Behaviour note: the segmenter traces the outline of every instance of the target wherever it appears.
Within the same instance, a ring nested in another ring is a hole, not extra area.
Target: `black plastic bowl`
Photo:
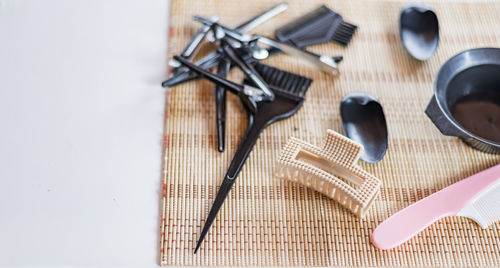
[[[500,48],[478,48],[462,52],[452,57],[442,66],[437,75],[434,87],[434,95],[427,107],[425,112],[443,134],[449,136],[457,136],[476,149],[489,153],[500,154]]]

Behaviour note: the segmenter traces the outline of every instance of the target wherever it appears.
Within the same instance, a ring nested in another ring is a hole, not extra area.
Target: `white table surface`
[[[159,85],[166,76],[168,0],[0,0],[0,266],[72,266],[115,266],[154,267],[158,265],[161,192],[161,165],[165,90]]]

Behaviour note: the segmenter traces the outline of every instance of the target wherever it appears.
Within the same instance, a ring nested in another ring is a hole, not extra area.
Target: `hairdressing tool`
[[[220,59],[217,72],[221,77],[225,78],[231,66],[230,59],[249,77],[253,80],[255,84],[259,87],[266,96],[266,99],[274,99],[274,93],[270,90],[268,86],[253,68],[247,60],[242,57],[232,43],[239,44],[232,40],[227,40],[225,37],[225,33],[215,24],[210,27],[213,31],[214,40],[220,45],[219,51],[226,56]],[[225,147],[225,132],[226,104],[225,102],[226,98],[225,89],[219,85],[215,84],[215,96],[216,110],[217,124],[218,146],[219,152],[223,152]],[[240,50],[246,50],[249,48],[242,48],[240,45]]]
[[[388,144],[388,134],[385,116],[380,102],[374,97],[366,93],[351,93],[343,98],[341,102],[340,109],[343,127],[347,137],[363,145],[364,149],[361,155],[362,160],[369,163],[377,163],[383,158],[387,150]]]
[[[425,111],[427,115],[441,132],[445,135],[459,137],[466,143],[474,148],[487,153],[500,154],[500,48],[477,48],[464,51],[454,56],[444,63],[437,74],[434,85],[434,94]]]
[[[379,225],[372,234],[371,239],[372,243],[378,248],[386,250],[399,246],[417,234],[430,225],[444,217],[453,216],[460,216],[470,218],[479,224],[482,228],[486,228],[492,224],[500,220],[500,164],[471,176],[441,190],[413,204],[391,216]]]
[[[233,45],[226,38],[223,32],[218,28],[213,28],[215,37],[221,45],[221,49],[225,55],[229,57],[246,75],[265,95],[265,99],[272,100],[274,99],[274,93],[269,88],[267,84],[247,61],[241,56]],[[225,145],[225,120],[226,116],[225,107],[225,89],[219,85],[215,84],[215,95],[217,119],[218,149],[220,152],[224,151]],[[220,60],[218,67],[218,75],[225,78],[231,66],[231,62],[224,58]]]
[[[267,81],[275,95],[274,101],[258,99],[248,96],[242,99],[249,115],[249,124],[233,158],[219,190],[204,226],[195,250],[196,253],[223,203],[237,177],[237,176],[263,129],[274,122],[287,118],[294,114],[301,106],[304,101],[305,94],[308,88],[304,87],[297,88],[293,87],[287,88],[280,88],[273,86],[275,81]],[[245,90],[244,86],[239,85],[206,71],[182,58],[176,57],[183,64],[202,75],[211,81],[232,90],[234,92],[241,92],[245,95]],[[293,75],[298,79],[303,80],[309,78]],[[291,73],[284,73],[284,76],[290,77]],[[284,82],[277,81],[279,85]],[[304,83],[299,84],[304,86]],[[251,106],[254,102],[254,107]]]
[[[225,88],[217,84],[216,84],[214,88],[214,92],[216,108],[216,114],[218,145],[218,151],[223,152],[225,148],[225,140],[226,118],[226,92]],[[224,78],[226,77],[231,65],[230,61],[226,59],[221,59],[217,67],[217,75]]]
[[[281,27],[275,31],[276,36],[281,42],[290,43],[298,47],[303,47],[316,44],[325,43],[333,40],[343,45],[347,45],[351,39],[358,26],[345,22],[341,16],[324,5]]]
[[[197,49],[207,34],[210,30],[210,27],[201,27],[195,34],[184,49],[180,54],[180,56],[187,59],[191,59]],[[215,15],[210,18],[210,21],[215,22],[219,21],[219,16]]]
[[[323,55],[319,55],[297,47],[286,44],[270,38],[258,35],[249,36],[230,29],[221,25],[217,23],[214,23],[207,19],[203,18],[199,16],[194,16],[194,19],[206,25],[214,26],[219,29],[223,31],[229,37],[243,44],[249,45],[249,43],[256,42],[278,49],[286,53],[303,59],[309,62],[317,67],[323,71],[330,74],[338,74],[337,63],[341,58],[335,58]]]
[[[262,36],[258,36],[258,42],[265,44],[278,49],[288,54],[299,57],[309,62],[314,65],[318,68],[326,73],[330,74],[337,75],[339,72],[337,68],[337,63],[341,61],[343,57],[334,57],[323,55],[319,55],[300,48],[283,43],[267,37]]]
[[[381,181],[356,165],[363,149],[363,146],[331,130],[327,130],[327,134],[326,141],[322,149],[320,148],[295,138],[290,138],[283,149],[277,162],[277,176],[283,178],[297,182],[313,189],[335,200],[359,217],[363,217],[366,213],[379,193],[380,189]]]
[[[281,3],[264,12],[252,18],[236,27],[235,30],[241,33],[245,33],[250,31],[254,29],[260,25],[265,22],[284,11],[288,8],[288,4],[286,3]]]
[[[251,30],[273,17],[287,9],[289,6],[285,3],[281,3],[262,13],[256,16],[236,27],[234,30],[241,33],[245,33]],[[162,83],[162,87],[172,87],[181,83],[189,81],[197,78],[200,76],[186,68],[181,68],[168,79]],[[199,66],[204,69],[212,68],[217,65],[219,61],[222,56],[219,52],[215,51],[210,53],[195,63]]]
[[[304,77],[290,72],[284,71],[268,65],[260,63],[256,63],[253,68],[260,74],[263,79],[269,83],[269,85],[279,88],[288,89],[294,93],[301,92],[306,92],[312,82],[311,78]]]
[[[226,40],[226,36],[220,39],[221,43],[221,47],[224,52],[245,74],[258,88],[262,90],[267,99],[271,101],[274,99],[274,93],[272,92],[267,84],[254,69],[249,63],[238,54],[235,47],[233,47],[231,43]]]
[[[209,26],[203,25],[195,34],[188,43],[180,54],[180,56],[187,59],[191,59],[191,58],[194,54],[200,45],[211,28]],[[174,73],[176,73],[178,69],[181,65],[177,61],[173,60],[169,62],[170,66],[174,67],[172,71]],[[217,22],[219,20],[219,16],[214,15],[216,16],[212,16],[209,20],[213,22]]]
[[[227,90],[234,94],[239,96],[243,96],[259,101],[263,100],[263,92],[259,89],[249,85],[240,85],[217,75],[213,74],[206,70],[202,69],[198,66],[190,62],[186,59],[182,58],[178,56],[173,56],[174,59],[178,60],[181,64],[198,73],[211,81],[217,80],[217,84],[223,87]]]
[[[415,58],[422,61],[431,57],[437,49],[439,40],[439,25],[437,16],[433,9],[429,6],[421,3],[413,3],[403,7],[400,16],[400,35],[403,45],[409,54]]]

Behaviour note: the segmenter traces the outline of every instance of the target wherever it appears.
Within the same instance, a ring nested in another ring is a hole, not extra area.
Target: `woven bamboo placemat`
[[[220,184],[247,124],[246,115],[236,96],[229,94],[226,152],[217,153],[213,85],[206,81],[189,82],[168,91],[165,128],[164,181],[164,203],[161,236],[161,265],[312,265],[345,266],[392,265],[415,266],[500,265],[500,222],[484,230],[469,219],[454,217],[441,220],[402,246],[390,251],[380,251],[370,244],[369,237],[374,228],[387,217],[412,203],[464,178],[500,162],[500,156],[485,154],[470,148],[457,138],[442,136],[423,112],[432,95],[434,78],[441,64],[460,51],[475,47],[500,46],[500,3],[427,2],[437,10],[440,21],[440,42],[438,52],[426,62],[417,62],[406,53],[399,40],[398,23],[399,10],[404,3],[399,1],[290,1],[288,10],[258,28],[256,32],[272,36],[273,30],[287,22],[323,4],[342,14],[345,20],[359,25],[358,31],[347,48],[332,43],[314,46],[309,49],[323,54],[344,56],[338,78],[330,77],[298,59],[283,55],[270,58],[265,63],[315,79],[301,110],[291,118],[272,125],[262,133],[198,254],[193,254],[194,247]],[[291,182],[278,179],[274,176],[275,162],[282,147],[291,135],[321,147],[327,128],[343,133],[339,112],[339,103],[344,95],[357,91],[367,92],[379,98],[386,113],[389,133],[389,149],[384,159],[376,165],[361,163],[363,168],[382,180],[381,194],[366,217],[361,221],[339,205],[318,193]],[[234,26],[280,2],[278,1],[213,1],[171,0],[171,34],[169,54],[179,53],[199,25],[191,20],[193,14],[208,16],[219,14],[224,25]],[[232,71],[230,78],[241,82],[241,76]]]

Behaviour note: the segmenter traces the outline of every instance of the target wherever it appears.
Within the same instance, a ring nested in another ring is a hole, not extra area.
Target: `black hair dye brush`
[[[199,74],[218,85],[222,86],[231,92],[238,94],[242,100],[249,115],[249,123],[225,176],[221,185],[204,226],[195,250],[197,252],[202,242],[222,205],[248,156],[256,142],[261,132],[268,126],[274,122],[288,118],[297,112],[303,103],[305,95],[312,80],[292,73],[282,71],[273,67],[261,65],[257,65],[256,69],[266,81],[269,85],[275,96],[272,101],[262,98],[262,92],[256,88],[240,85],[232,82],[199,67],[182,58],[176,56],[175,59],[193,71]],[[260,95],[254,94],[258,91]]]
[[[316,44],[334,41],[343,45],[347,46],[357,28],[357,26],[344,21],[341,15],[323,5],[316,9],[285,25],[275,31],[276,37],[282,42],[290,43],[298,47],[303,47]]]

